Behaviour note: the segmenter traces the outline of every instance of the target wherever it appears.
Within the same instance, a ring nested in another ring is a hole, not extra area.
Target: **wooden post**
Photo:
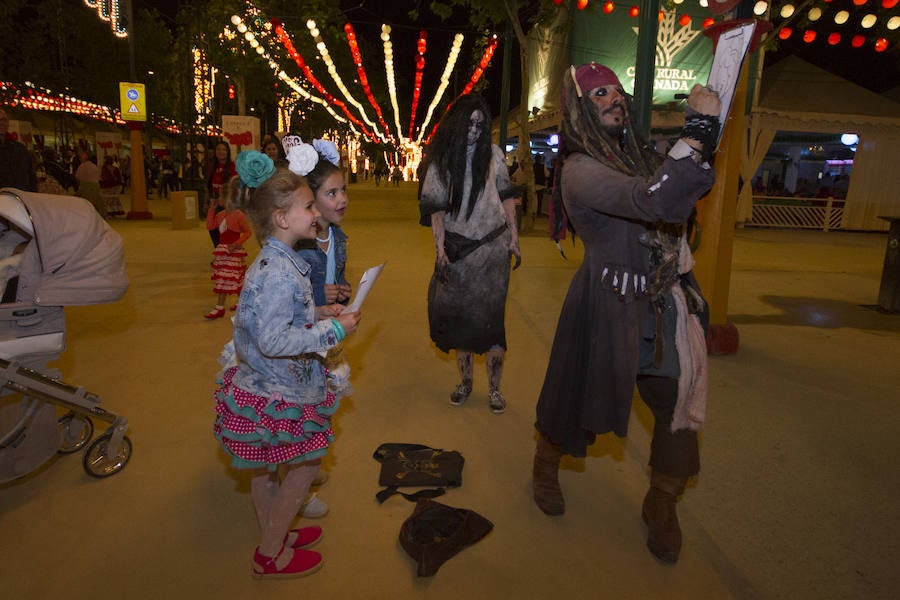
[[[131,151],[130,156],[131,188],[131,210],[126,214],[126,219],[133,220],[152,219],[152,213],[148,211],[146,192],[142,129],[143,123],[139,121],[129,121]]]
[[[732,354],[738,351],[739,341],[737,329],[727,321],[727,317],[741,154],[745,123],[745,113],[748,77],[748,68],[745,60],[735,92],[729,118],[723,125],[725,129],[715,160],[716,181],[710,193],[698,203],[698,219],[701,235],[699,248],[694,254],[696,265],[693,270],[710,309],[710,330],[706,338],[709,354]]]

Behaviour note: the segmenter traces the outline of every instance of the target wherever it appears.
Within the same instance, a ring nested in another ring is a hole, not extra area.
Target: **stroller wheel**
[[[58,428],[60,439],[60,444],[58,449],[58,453],[65,454],[73,453],[79,450],[89,441],[93,434],[94,428],[93,424],[90,418],[76,414],[71,411],[58,419]]]
[[[83,461],[83,466],[86,472],[93,477],[104,478],[119,472],[129,461],[132,451],[132,444],[127,436],[123,437],[121,443],[114,453],[108,447],[111,434],[107,433],[98,437],[86,450]]]

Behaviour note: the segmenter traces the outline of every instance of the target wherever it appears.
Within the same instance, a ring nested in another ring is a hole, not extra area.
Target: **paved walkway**
[[[503,388],[511,406],[503,416],[489,413],[483,361],[477,363],[475,390],[466,406],[451,408],[446,398],[456,382],[455,361],[435,349],[427,335],[425,294],[433,260],[430,230],[418,226],[414,184],[384,188],[365,183],[352,186],[347,221],[352,282],[369,266],[388,262],[365,307],[361,329],[347,343],[356,391],[336,416],[338,439],[326,463],[332,476],[319,492],[332,509],[323,520],[325,569],[308,579],[258,583],[249,577],[249,562],[258,534],[245,476],[229,470],[211,434],[213,385],[218,351],[231,335],[228,320],[203,321],[214,299],[209,279],[210,241],[204,229],[172,230],[168,201],[150,199],[153,221],[113,221],[124,239],[131,287],[123,300],[107,305],[67,308],[69,348],[56,364],[69,380],[102,396],[104,408],[128,417],[135,451],[130,465],[110,479],[94,480],[82,472],[80,455],[60,456],[27,477],[0,486],[0,586],[4,598],[89,599],[113,594],[121,598],[486,598],[894,598],[900,582],[896,562],[900,552],[900,470],[896,467],[900,432],[900,318],[862,307],[876,303],[886,235],[755,230],[737,232],[729,312],[742,337],[738,355],[711,357],[709,422],[702,436],[702,472],[678,506],[686,541],[677,566],[659,565],[646,549],[639,508],[646,486],[650,413],[636,400],[628,439],[602,436],[583,460],[567,460],[560,476],[569,507],[564,517],[543,516],[529,497],[534,411],[562,298],[581,257],[580,246],[568,248],[565,262],[543,234],[522,239],[523,266],[512,275],[507,315],[509,350]],[[433,578],[416,578],[414,564],[397,543],[397,533],[413,506],[398,497],[376,504],[378,466],[371,454],[381,442],[417,442],[461,451],[466,459],[463,487],[449,491],[441,501],[478,511],[496,524],[491,535],[453,558]]]

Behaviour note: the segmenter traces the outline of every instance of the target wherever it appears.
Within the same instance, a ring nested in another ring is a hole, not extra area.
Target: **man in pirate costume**
[[[648,527],[648,548],[661,561],[676,562],[682,538],[674,506],[689,477],[699,473],[697,432],[704,418],[706,353],[701,320],[706,306],[690,271],[693,263],[684,233],[695,204],[711,188],[715,176],[708,163],[718,138],[720,103],[716,92],[696,84],[687,101],[685,127],[666,157],[657,153],[636,135],[630,99],[613,70],[592,62],[569,70],[564,78],[560,160],[562,167],[553,193],[585,246],[584,260],[571,283],[560,316],[543,387],[536,407],[538,438],[533,470],[534,500],[546,514],[563,515],[566,506],[557,476],[562,454],[583,457],[596,435],[611,432],[625,437],[635,386],[655,417],[650,459],[651,479],[641,514]]]

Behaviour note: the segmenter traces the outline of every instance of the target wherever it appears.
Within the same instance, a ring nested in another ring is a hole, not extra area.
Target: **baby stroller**
[[[132,446],[126,433],[128,421],[99,407],[100,398],[84,389],[61,382],[59,373],[46,367],[47,363],[58,358],[65,347],[65,306],[97,304],[119,300],[128,287],[121,238],[100,216],[88,201],[76,197],[25,192],[5,187],[0,190],[0,320],[0,484],[32,472],[57,453],[74,453],[88,444],[94,432],[92,417],[111,423],[107,430],[86,447],[83,462],[84,470],[93,477],[105,477],[119,472],[130,459]],[[58,417],[56,406],[69,411]]]

